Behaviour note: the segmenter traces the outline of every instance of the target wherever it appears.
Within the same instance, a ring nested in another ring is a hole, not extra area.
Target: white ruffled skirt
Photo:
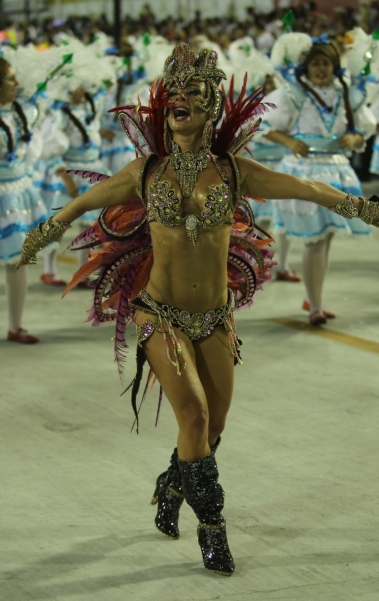
[[[48,212],[42,199],[31,178],[24,174],[11,181],[6,182],[5,179],[0,180],[0,264],[13,264],[17,262],[20,256],[22,246],[28,231],[32,228],[36,227],[41,221],[45,221],[48,217]],[[49,245],[49,250],[53,249],[53,245]]]
[[[371,228],[359,219],[348,220],[322,206],[306,201],[294,199],[277,199],[273,201],[274,207],[273,215],[274,219],[274,227],[281,232],[285,232],[289,236],[303,239],[308,242],[316,242],[332,232],[359,235],[367,235],[371,232]],[[346,156],[334,154],[310,156],[299,159],[292,155],[285,156],[277,167],[276,171],[312,181],[320,181],[328,184],[344,192],[359,196],[363,194],[360,183]]]

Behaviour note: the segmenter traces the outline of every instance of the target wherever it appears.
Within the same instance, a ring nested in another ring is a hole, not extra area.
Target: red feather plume
[[[230,149],[238,132],[240,131],[242,127],[274,106],[270,103],[262,103],[263,95],[263,91],[261,87],[246,96],[247,78],[247,72],[244,78],[242,87],[240,92],[236,99],[234,99],[234,75],[231,79],[228,93],[225,97],[224,106],[224,115],[220,127],[216,130],[212,146],[212,151],[216,156],[220,156]],[[252,129],[254,124],[251,124]],[[224,87],[223,91],[225,95]]]
[[[141,119],[148,125],[152,132],[156,147],[156,151],[159,157],[162,158],[167,155],[167,154],[164,148],[164,124],[165,116],[163,110],[165,106],[169,107],[170,105],[167,99],[166,92],[163,83],[163,79],[158,82],[157,78],[153,83],[150,91],[149,106],[135,105],[126,105],[113,108],[109,112],[118,112],[132,110],[132,109],[136,110]]]

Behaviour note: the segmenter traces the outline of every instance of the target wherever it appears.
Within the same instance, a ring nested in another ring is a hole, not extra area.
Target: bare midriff
[[[200,231],[195,247],[189,240],[184,225],[172,228],[166,227],[159,223],[150,223],[153,246],[154,261],[146,291],[156,300],[187,311],[191,313],[202,312],[224,306],[227,301],[227,258],[231,226],[225,225],[212,232]]]
[[[228,297],[227,262],[231,225],[223,224],[213,231],[200,230],[195,245],[187,236],[185,225],[169,227],[153,220],[150,225],[153,247],[154,261],[149,281],[146,287],[147,292],[156,300],[187,311],[191,313],[202,312],[224,306]],[[212,185],[220,183],[220,177],[213,165],[209,165],[199,176],[191,197],[181,200],[181,206],[184,216],[193,213],[199,215],[205,206],[207,189]],[[174,171],[169,164],[164,177],[179,191]],[[148,186],[152,182],[159,165],[155,165],[148,177]]]

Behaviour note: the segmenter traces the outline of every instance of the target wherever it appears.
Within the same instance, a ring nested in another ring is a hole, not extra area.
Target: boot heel
[[[156,481],[156,487],[150,502],[152,505],[156,504],[158,501],[160,490],[164,487],[167,477],[167,471],[159,475]]]

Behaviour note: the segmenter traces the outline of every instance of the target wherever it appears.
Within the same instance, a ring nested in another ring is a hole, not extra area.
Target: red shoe
[[[323,310],[324,317],[327,319],[333,319],[337,316],[336,315],[326,310]],[[306,311],[310,311],[310,305],[308,301],[306,300],[303,301],[302,309]]]
[[[18,342],[20,343],[31,344],[39,342],[39,338],[34,336],[30,334],[25,330],[21,328],[18,328],[16,332],[17,333],[15,333],[8,331],[7,340],[10,341]]]
[[[326,324],[327,322],[323,312],[317,311],[315,311],[310,315],[309,320],[310,325],[317,327]]]
[[[276,280],[280,281],[295,282],[300,282],[301,278],[296,274],[296,272],[291,269],[289,269],[283,272],[277,271],[276,276]]]
[[[65,286],[68,284],[62,279],[57,278],[55,274],[47,273],[43,273],[40,278],[42,282],[46,284],[46,285],[55,286]]]

